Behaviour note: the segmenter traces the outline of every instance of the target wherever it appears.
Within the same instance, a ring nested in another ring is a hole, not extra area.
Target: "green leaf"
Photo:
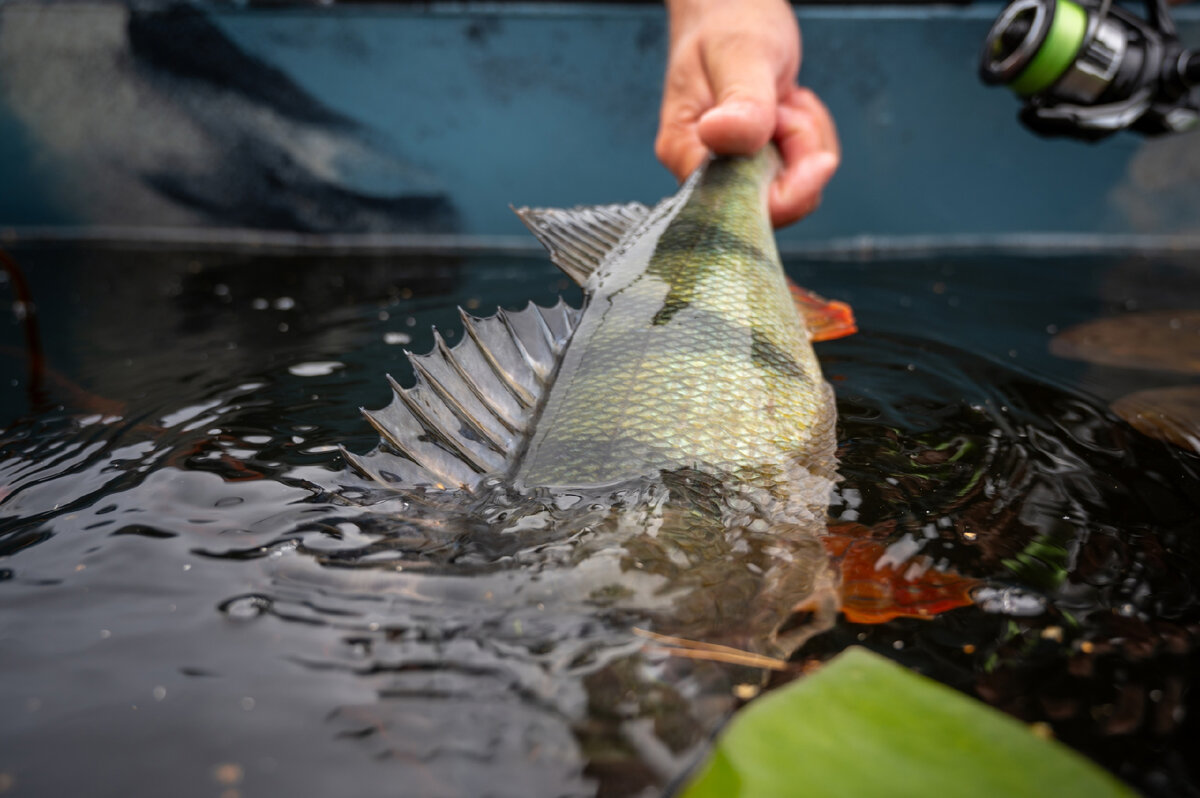
[[[817,671],[754,702],[736,716],[695,780],[683,792],[684,798],[771,798],[775,796],[904,796],[946,798],[953,796],[1044,796],[1062,798],[1069,796],[1135,796],[1132,790],[1082,756],[1055,741],[1039,738],[1025,725],[977,701],[861,648],[851,648]]]

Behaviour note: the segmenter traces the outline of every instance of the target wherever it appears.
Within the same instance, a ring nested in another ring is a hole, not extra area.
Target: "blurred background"
[[[356,236],[351,243],[431,245],[412,236],[455,236],[455,246],[537,248],[508,209],[509,203],[554,206],[657,199],[673,191],[674,181],[652,154],[666,46],[666,13],[659,4],[521,3],[341,4],[14,2],[0,2],[0,235],[6,241],[58,237],[236,239],[250,231]],[[977,74],[980,47],[1000,4],[797,5],[804,38],[802,80],[827,101],[839,126],[845,159],[817,214],[782,234],[784,248],[995,243],[996,237],[1077,246],[1089,236],[1166,236],[1172,245],[1200,231],[1200,133],[1152,140],[1124,132],[1098,144],[1040,139],[1019,125],[1012,93],[983,85]],[[1174,10],[1184,44],[1200,41],[1200,8]]]

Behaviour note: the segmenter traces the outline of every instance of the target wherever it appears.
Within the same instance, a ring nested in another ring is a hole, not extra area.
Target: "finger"
[[[818,146],[823,149],[840,155],[840,145],[832,115],[822,101],[809,89],[792,85],[783,94],[780,105],[784,108],[793,109],[804,112],[812,123],[818,135]]]
[[[795,88],[788,92],[778,111],[776,139],[785,165],[769,190],[769,206],[773,224],[779,228],[810,214],[819,204],[822,191],[836,170],[840,160],[840,147],[832,117],[824,105],[810,90]]]
[[[698,129],[700,140],[715,152],[727,154],[751,154],[765,145],[774,130],[778,94],[777,61],[770,57],[764,57],[763,48],[768,45],[759,38],[738,34],[731,34],[714,40],[702,52],[703,64],[711,84],[716,105],[700,117]]]
[[[664,86],[664,97],[660,112],[660,121],[655,143],[656,156],[681,182],[707,157],[708,151],[698,135],[697,126],[700,116],[713,102],[711,91],[703,78],[698,53],[690,57],[686,56],[674,57],[670,60]]]
[[[832,177],[838,166],[838,157],[828,152],[814,152],[804,157],[786,169],[769,188],[768,205],[773,227],[779,228],[793,223],[812,213],[819,206],[823,189]]]
[[[678,180],[683,181],[701,164],[708,155],[708,148],[701,142],[695,125],[682,125],[671,123],[662,123],[655,141],[655,152],[659,160]]]

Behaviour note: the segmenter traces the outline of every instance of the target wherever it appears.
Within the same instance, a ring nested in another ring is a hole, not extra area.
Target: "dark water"
[[[673,666],[641,656],[603,617],[559,601],[544,563],[571,555],[571,544],[538,539],[533,519],[518,546],[493,550],[446,531],[439,515],[398,502],[360,509],[316,488],[341,482],[338,443],[363,453],[376,441],[355,408],[387,404],[386,372],[407,379],[403,349],[429,350],[431,324],[456,335],[458,304],[485,311],[579,295],[543,260],[496,257],[298,257],[27,248],[11,250],[31,285],[48,373],[31,386],[20,314],[5,316],[0,352],[0,795],[537,795],[660,792],[664,771],[704,740],[671,720],[702,713],[680,692],[649,697],[640,688]],[[1054,358],[1046,350],[1052,334],[1074,323],[1138,309],[1200,307],[1200,271],[1189,258],[975,258],[789,264],[797,282],[854,304],[862,333],[818,348],[839,400],[842,474],[830,515],[886,533],[891,557],[924,554],[988,583],[979,607],[874,626],[846,623],[810,641],[797,659],[822,659],[858,642],[1052,731],[1149,795],[1200,795],[1195,749],[1200,608],[1200,456],[1136,433],[1106,407],[1133,389],[1194,383],[1195,378],[1093,366]],[[716,665],[696,668],[683,684],[747,678]]]

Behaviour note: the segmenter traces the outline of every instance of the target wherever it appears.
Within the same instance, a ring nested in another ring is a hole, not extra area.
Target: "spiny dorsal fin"
[[[506,472],[527,439],[562,354],[568,344],[581,312],[561,301],[547,309],[532,303],[519,312],[499,311],[493,317],[479,318],[462,313],[467,334],[451,349],[436,331],[434,351],[420,357],[407,353],[415,374],[415,385],[405,389],[389,378],[395,395],[392,402],[382,410],[362,412],[381,435],[381,444],[365,456],[343,451],[344,458],[355,470],[389,488],[474,489],[485,475]]]
[[[516,207],[515,212],[549,251],[552,261],[581,286],[616,247],[629,231],[639,225],[650,214],[650,209],[640,203],[633,203],[578,207],[570,209]]]

